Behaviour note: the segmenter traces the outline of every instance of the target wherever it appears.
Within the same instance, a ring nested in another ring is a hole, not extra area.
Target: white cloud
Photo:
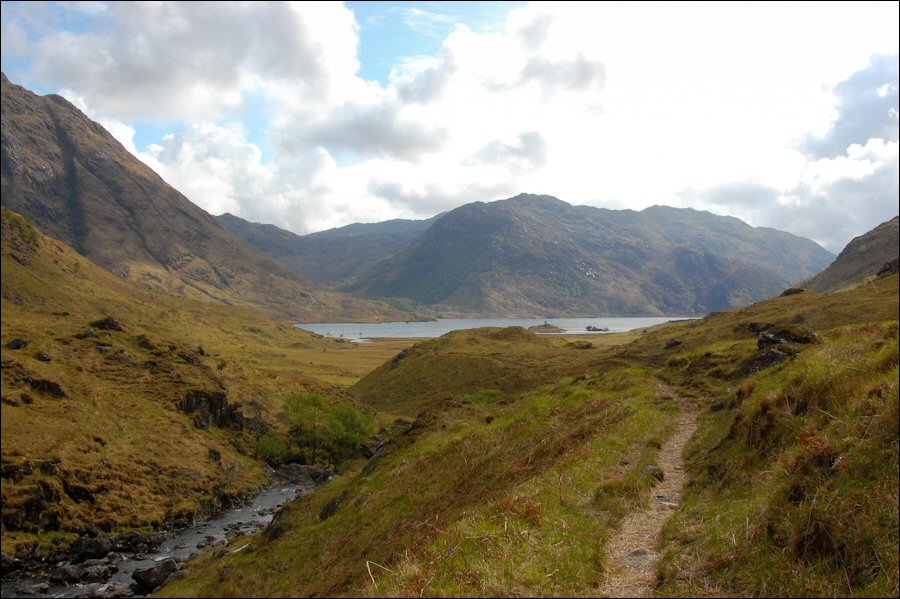
[[[219,3],[213,6],[205,2],[114,2],[106,5],[95,29],[79,33],[63,30],[49,30],[29,48],[34,77],[76,90],[98,111],[123,119],[150,120],[162,122],[202,119],[218,119],[241,109],[246,92],[276,93],[277,87],[289,85],[292,96],[315,104],[345,90],[358,67],[356,27],[351,11],[336,3]],[[74,9],[83,11],[84,7],[75,2]]]
[[[894,4],[727,4],[719,5],[603,3],[533,3],[510,13],[505,28],[481,34],[458,22],[434,56],[414,53],[395,66],[386,85],[359,78],[359,29],[352,12],[341,4],[288,3],[112,3],[96,17],[105,25],[74,34],[47,20],[44,33],[29,42],[19,23],[3,17],[4,52],[32,53],[31,77],[71,90],[127,146],[199,205],[214,213],[224,211],[302,232],[359,221],[428,216],[466,202],[495,199],[523,191],[553,194],[569,202],[638,209],[654,204],[691,205],[808,235],[834,248],[896,212],[898,6]],[[420,31],[443,32],[457,17],[410,7],[400,15]],[[169,135],[150,148],[134,148],[134,122],[172,122]],[[265,158],[246,130],[265,117],[271,151]],[[879,119],[859,119],[874,106],[881,110]],[[872,63],[872,55],[893,53]]]

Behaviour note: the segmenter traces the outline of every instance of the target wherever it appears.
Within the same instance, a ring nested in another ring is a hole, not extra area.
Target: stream
[[[275,483],[256,496],[249,504],[229,509],[216,516],[175,532],[173,536],[163,541],[156,550],[143,555],[110,553],[106,561],[121,559],[115,562],[116,571],[107,580],[91,583],[75,583],[68,586],[49,581],[47,575],[55,569],[56,565],[50,565],[42,575],[35,575],[31,572],[15,573],[5,576],[2,582],[2,597],[68,597],[93,596],[99,586],[118,583],[128,586],[133,582],[132,575],[136,570],[148,568],[168,558],[173,558],[182,562],[203,551],[222,546],[240,536],[258,532],[270,522],[279,508],[286,502],[314,490],[316,486],[282,483]],[[35,592],[41,583],[48,583],[49,587]]]

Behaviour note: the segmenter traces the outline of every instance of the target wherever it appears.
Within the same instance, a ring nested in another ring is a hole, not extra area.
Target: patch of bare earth
[[[665,522],[679,508],[686,479],[683,454],[686,444],[697,428],[698,407],[693,401],[680,396],[669,386],[660,384],[660,394],[680,403],[681,408],[675,432],[661,447],[657,462],[666,477],[654,487],[652,500],[649,507],[624,518],[619,528],[608,540],[606,549],[610,566],[606,576],[598,589],[598,597],[652,597],[656,586],[656,572],[660,557],[660,533]]]

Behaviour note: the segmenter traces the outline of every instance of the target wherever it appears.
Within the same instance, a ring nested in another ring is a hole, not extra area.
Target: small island
[[[565,330],[557,326],[550,324],[546,321],[542,324],[529,327],[528,330],[535,333],[564,333]]]

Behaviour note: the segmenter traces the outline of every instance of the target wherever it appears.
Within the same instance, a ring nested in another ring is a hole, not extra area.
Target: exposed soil
[[[686,478],[683,452],[686,444],[697,428],[698,407],[693,401],[679,396],[675,390],[668,385],[660,384],[660,394],[678,402],[681,408],[675,432],[661,447],[657,462],[666,477],[654,487],[652,501],[648,508],[634,513],[624,518],[620,526],[608,540],[607,545],[610,567],[606,577],[598,589],[598,597],[652,597],[656,586],[656,571],[660,558],[660,535],[663,525],[680,506]]]

